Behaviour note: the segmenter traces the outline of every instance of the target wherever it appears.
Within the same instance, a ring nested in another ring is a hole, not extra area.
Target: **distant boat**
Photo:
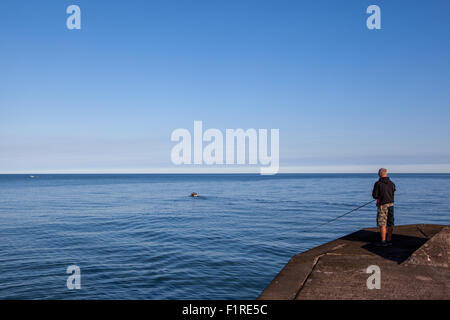
[[[191,195],[191,197],[198,197],[198,193],[194,192],[192,192]]]
[[[35,176],[31,176],[33,175],[29,176],[29,178],[35,178]]]

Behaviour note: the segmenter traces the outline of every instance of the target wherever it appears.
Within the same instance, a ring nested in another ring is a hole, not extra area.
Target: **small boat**
[[[32,179],[36,177],[34,176],[30,175],[30,176],[28,177]]]
[[[198,193],[194,192],[192,192],[191,195],[191,197],[198,197]]]

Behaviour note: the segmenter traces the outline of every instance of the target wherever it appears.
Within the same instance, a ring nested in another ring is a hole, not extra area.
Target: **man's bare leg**
[[[393,227],[388,227],[387,230],[388,231],[387,240],[389,243],[391,240],[393,231]]]
[[[381,237],[381,241],[384,242],[385,242],[386,238],[386,226],[381,226],[380,229]]]

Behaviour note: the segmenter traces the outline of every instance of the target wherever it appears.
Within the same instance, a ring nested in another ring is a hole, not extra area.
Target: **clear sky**
[[[0,172],[155,172],[177,170],[170,160],[170,151],[175,143],[169,140],[173,130],[179,128],[193,129],[193,120],[202,120],[205,128],[268,128],[280,128],[280,164],[284,171],[368,172],[384,165],[400,172],[450,172],[450,1],[348,0],[336,1],[236,0],[86,1],[44,0],[36,1],[2,0],[0,6]],[[81,30],[68,30],[66,9],[71,3],[81,7]],[[371,3],[381,7],[381,30],[368,30],[366,9]]]

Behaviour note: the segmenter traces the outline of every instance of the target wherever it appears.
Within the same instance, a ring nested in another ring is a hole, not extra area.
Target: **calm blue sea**
[[[293,255],[362,228],[375,226],[376,209],[373,204],[319,229],[317,225],[371,200],[371,189],[378,176],[371,174],[281,174],[274,176],[244,175],[36,175],[34,179],[27,175],[0,175],[0,299],[255,299]],[[450,174],[398,174],[391,177],[397,186],[395,219],[397,224],[429,223],[450,224]],[[68,265],[78,265],[81,269],[81,290],[68,290],[66,286]],[[199,193],[199,198],[188,197],[193,190]]]

